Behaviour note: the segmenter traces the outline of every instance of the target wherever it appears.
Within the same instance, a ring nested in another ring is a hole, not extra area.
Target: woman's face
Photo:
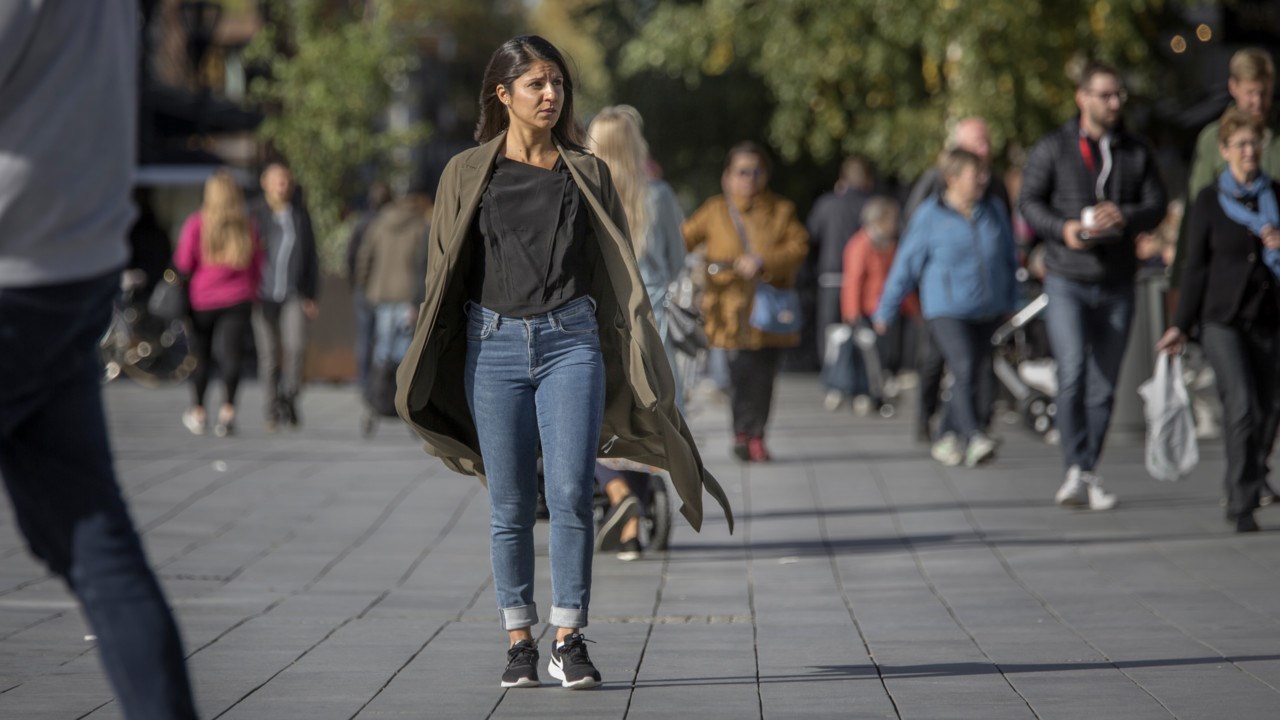
[[[748,199],[760,193],[765,189],[768,179],[767,172],[761,158],[752,153],[740,153],[733,157],[723,179],[726,192],[734,197]]]
[[[1220,148],[1221,153],[1235,177],[1250,180],[1257,176],[1260,168],[1260,159],[1261,139],[1253,129],[1245,127],[1235,131]]]
[[[948,191],[954,194],[955,199],[965,204],[971,204],[979,201],[985,192],[989,177],[989,171],[976,165],[970,164],[965,164],[959,174],[946,180]]]
[[[564,105],[565,93],[565,78],[555,64],[547,61],[537,60],[508,87],[499,84],[496,92],[500,101],[507,105],[510,124],[513,128],[521,126],[539,130],[550,131],[557,123]]]

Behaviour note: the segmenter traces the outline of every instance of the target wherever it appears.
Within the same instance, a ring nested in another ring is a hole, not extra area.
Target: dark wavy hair
[[[496,137],[509,126],[508,110],[498,98],[496,90],[500,84],[511,92],[511,84],[522,75],[537,61],[549,62],[557,66],[564,79],[564,102],[558,121],[552,130],[553,135],[561,144],[576,150],[585,150],[585,135],[574,116],[574,87],[571,74],[560,51],[548,41],[538,35],[525,35],[509,39],[493,53],[486,67],[480,97],[480,115],[474,136],[477,143],[484,143]]]

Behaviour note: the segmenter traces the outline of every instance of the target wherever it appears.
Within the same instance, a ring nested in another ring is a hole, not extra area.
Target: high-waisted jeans
[[[594,537],[593,511],[594,467],[604,409],[604,370],[593,298],[582,297],[546,314],[524,318],[506,317],[469,302],[465,394],[477,428],[491,505],[490,528],[492,568],[502,627],[509,630],[532,626],[539,621],[533,592],[535,558],[533,536],[538,482],[537,459],[541,444],[546,503],[550,513],[551,625],[578,629],[587,625]]]

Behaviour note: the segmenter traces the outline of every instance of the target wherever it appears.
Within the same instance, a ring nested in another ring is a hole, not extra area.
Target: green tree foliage
[[[334,10],[334,3],[323,0],[279,0],[267,4],[269,22],[250,47],[250,58],[265,66],[267,77],[258,78],[250,88],[251,99],[265,107],[268,115],[258,133],[287,159],[300,185],[305,189],[325,270],[340,272],[346,238],[341,221],[346,199],[360,195],[358,170],[369,165],[389,167],[397,151],[424,140],[428,133],[423,125],[388,130],[383,121],[396,84],[402,82],[416,63],[415,44],[420,28],[412,4],[404,0],[371,0]]]
[[[1159,91],[1155,82],[1161,71],[1162,32],[1180,21],[1166,0],[721,0],[655,4],[640,32],[622,50],[618,69],[625,76],[657,71],[681,80],[688,88],[699,88],[711,80],[742,69],[761,82],[772,102],[766,138],[788,161],[806,156],[825,164],[851,151],[866,154],[885,170],[910,178],[932,162],[941,146],[947,123],[968,115],[982,115],[990,121],[997,153],[1010,146],[1026,146],[1075,111],[1070,71],[1085,55],[1113,63],[1124,71],[1132,95],[1150,97]]]

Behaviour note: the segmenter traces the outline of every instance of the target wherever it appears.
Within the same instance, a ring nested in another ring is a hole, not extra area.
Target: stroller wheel
[[[883,418],[888,419],[894,417],[896,410],[895,406],[891,403],[882,403],[879,408],[879,415]]]

